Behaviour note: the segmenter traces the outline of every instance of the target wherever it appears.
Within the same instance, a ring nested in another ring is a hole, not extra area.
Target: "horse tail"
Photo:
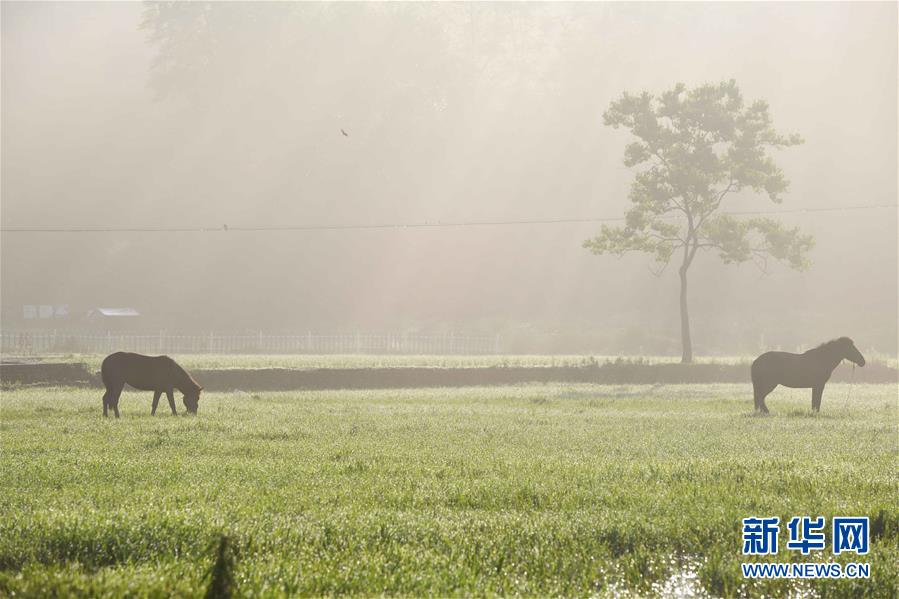
[[[115,354],[111,354],[104,359],[101,364],[100,373],[101,379],[105,386],[109,386],[111,375],[110,370],[112,367],[111,360]]]
[[[121,352],[117,352],[106,357],[101,364],[100,373],[101,379],[105,386],[114,385],[118,380],[123,378],[119,368],[117,367],[117,363],[120,363]]]
[[[759,361],[762,356],[758,356],[752,363],[750,367],[750,377],[754,384],[756,382],[759,372]]]

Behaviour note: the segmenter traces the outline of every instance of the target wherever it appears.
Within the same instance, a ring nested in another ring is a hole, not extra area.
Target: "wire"
[[[191,226],[193,227],[139,226],[78,226],[74,227],[38,226],[22,226],[0,227],[0,232],[9,233],[145,233],[168,232],[181,233],[232,232],[326,231],[402,229],[427,228],[449,228],[494,226],[548,225],[611,222],[625,221],[625,217],[580,218],[464,221],[363,224],[339,224],[235,226],[227,225],[213,227]],[[773,211],[734,211],[721,213],[732,216],[769,215],[828,212],[838,212],[877,209],[897,209],[897,204],[882,204],[880,205],[864,205],[797,209]],[[678,215],[663,215],[659,218],[678,218]]]

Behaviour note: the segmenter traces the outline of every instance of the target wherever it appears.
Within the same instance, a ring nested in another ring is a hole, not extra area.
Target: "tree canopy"
[[[624,162],[627,167],[645,167],[637,173],[629,195],[632,205],[626,214],[624,226],[603,226],[600,235],[586,241],[583,245],[595,254],[640,251],[652,254],[659,263],[666,265],[677,250],[684,250],[684,264],[689,267],[697,251],[706,248],[716,250],[725,263],[736,263],[754,259],[764,261],[769,255],[800,271],[808,266],[807,254],[813,245],[813,238],[770,218],[742,218],[718,212],[727,195],[747,189],[766,194],[773,203],[780,203],[789,183],[770,155],[771,148],[783,148],[803,143],[799,134],[783,135],[774,130],[767,103],[760,99],[746,106],[735,80],[715,84],[707,84],[689,90],[682,83],[656,97],[646,92],[636,95],[625,93],[610,105],[603,118],[606,126],[628,128],[637,139],[626,146]]]
[[[639,168],[630,190],[631,208],[626,212],[624,226],[603,225],[599,235],[585,241],[583,246],[595,254],[621,255],[632,250],[652,254],[662,271],[676,253],[680,255],[681,311],[683,362],[693,360],[687,305],[687,273],[699,249],[715,250],[726,264],[753,260],[763,269],[770,256],[799,271],[808,267],[808,252],[813,246],[813,238],[772,218],[739,216],[719,211],[726,197],[747,189],[766,196],[778,205],[789,184],[769,151],[799,144],[803,141],[798,134],[783,135],[774,130],[767,103],[761,100],[746,105],[734,79],[717,84],[705,84],[690,90],[682,83],[656,97],[646,92],[636,95],[625,92],[603,115],[606,126],[627,128],[637,138],[625,147],[624,165]]]

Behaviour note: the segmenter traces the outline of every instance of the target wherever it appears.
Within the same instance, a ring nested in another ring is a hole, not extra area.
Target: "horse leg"
[[[151,415],[155,415],[161,395],[162,395],[162,391],[157,390],[156,392],[155,390],[152,404]]]
[[[121,390],[117,393],[111,394],[109,401],[110,406],[113,410],[116,418],[120,417],[118,406],[119,399],[121,394]]]
[[[819,412],[822,398],[823,394],[824,384],[814,387],[812,393],[812,408],[814,412]]]
[[[775,388],[769,385],[763,386],[754,382],[753,385],[755,408],[755,410],[765,414],[770,413],[764,401],[767,395]]]
[[[111,407],[117,419],[119,418],[118,401],[124,387],[124,382],[115,381],[106,386],[106,392],[103,397],[104,409],[104,416],[108,415],[107,410]]]
[[[761,413],[765,414],[769,414],[769,409],[767,407],[765,403],[765,397],[767,396],[767,392],[766,394],[762,395],[759,400],[759,404]]]
[[[173,415],[177,415],[177,412],[173,392],[170,388],[166,393],[167,399],[171,409]]]
[[[760,412],[764,414],[768,414],[769,410],[766,405],[765,399],[770,392],[773,391],[774,387],[769,387],[761,390],[758,401]]]

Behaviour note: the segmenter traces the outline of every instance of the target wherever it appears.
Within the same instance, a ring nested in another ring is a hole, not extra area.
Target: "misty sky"
[[[735,78],[747,100],[766,99],[778,130],[800,133],[806,142],[775,154],[791,185],[782,206],[749,192],[729,200],[724,210],[792,210],[897,204],[897,8],[894,3],[632,4],[195,4],[173,8],[161,5],[3,2],[2,9],[2,226],[223,227],[574,219],[622,216],[634,172],[621,163],[628,132],[603,126],[602,113],[624,90],[662,92],[682,81],[689,86]],[[679,351],[676,268],[656,278],[646,255],[594,257],[580,246],[599,228],[598,223],[331,231],[2,234],[2,316],[4,328],[21,327],[22,303],[137,307],[149,326],[178,330],[501,332],[508,339],[556,336],[535,350]],[[862,348],[895,352],[897,324],[897,215],[894,207],[836,212],[791,213],[780,218],[816,236],[810,271],[797,273],[771,262],[766,275],[751,264],[723,267],[714,254],[701,255],[691,270],[690,300],[696,352],[743,352],[764,344],[792,348],[847,334]]]

